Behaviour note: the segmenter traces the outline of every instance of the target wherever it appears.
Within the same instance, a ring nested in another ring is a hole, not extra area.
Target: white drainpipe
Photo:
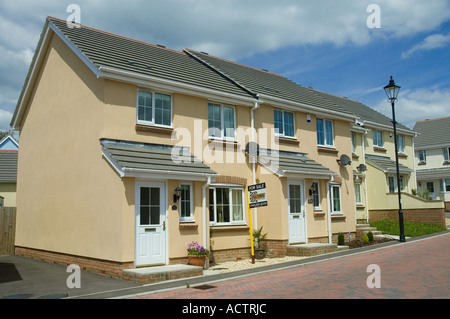
[[[206,189],[211,183],[211,177],[208,177],[207,182],[202,187],[202,201],[203,229],[203,244],[206,250],[209,245],[208,246],[207,235],[207,228],[208,230],[207,224],[208,218],[207,220],[206,205]]]

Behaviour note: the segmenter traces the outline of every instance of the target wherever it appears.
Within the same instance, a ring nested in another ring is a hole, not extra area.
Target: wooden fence
[[[0,207],[0,255],[13,255],[14,253],[15,230],[16,220],[16,207]]]

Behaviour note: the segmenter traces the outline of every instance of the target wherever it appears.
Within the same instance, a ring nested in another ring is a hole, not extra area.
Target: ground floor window
[[[320,183],[318,182],[314,182],[312,186],[312,195],[314,210],[321,210],[320,199]]]
[[[214,187],[209,189],[209,204],[210,220],[211,224],[228,223],[239,223],[244,221],[244,191],[242,188],[228,187]]]
[[[334,184],[330,185],[330,199],[331,209],[331,213],[338,214],[342,213],[341,210],[341,186],[337,184]]]
[[[192,185],[190,184],[184,184],[180,186],[181,190],[180,205],[180,221],[192,221],[193,219],[193,209],[192,205],[193,199]]]
[[[361,183],[356,183],[354,184],[355,192],[355,202],[358,204],[362,204],[361,189]]]
[[[440,180],[440,186],[441,192],[450,192],[450,179],[444,179]]]
[[[397,177],[392,175],[388,177],[389,193],[396,193],[397,191]],[[405,184],[406,186],[405,180],[405,176],[400,176],[400,190],[403,191],[405,190]]]

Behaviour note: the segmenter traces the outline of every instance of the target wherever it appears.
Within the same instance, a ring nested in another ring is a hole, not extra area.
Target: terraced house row
[[[246,186],[266,182],[268,206],[251,210],[253,228],[262,228],[268,235],[266,243],[270,256],[285,255],[293,244],[336,242],[337,233],[354,234],[356,223],[395,209],[395,194],[397,187],[408,194],[415,186],[413,139],[416,133],[404,126],[399,126],[402,182],[396,186],[393,138],[389,119],[360,103],[299,85],[277,74],[239,64],[193,50],[176,51],[86,27],[69,28],[64,21],[48,17],[12,120],[13,127],[21,132],[17,189],[17,208],[16,253],[52,260],[74,262],[88,269],[118,274],[122,269],[187,262],[186,242],[197,241],[211,251],[216,261],[249,257],[250,247]],[[441,209],[442,203],[437,201],[434,208]]]

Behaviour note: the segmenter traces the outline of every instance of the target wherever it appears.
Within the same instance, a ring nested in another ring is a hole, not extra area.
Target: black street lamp
[[[404,231],[403,214],[401,198],[400,181],[399,165],[398,154],[398,145],[396,127],[397,124],[395,116],[395,102],[397,99],[400,90],[400,86],[397,86],[394,81],[392,75],[388,85],[384,87],[384,89],[387,95],[392,107],[393,120],[392,120],[394,132],[395,149],[396,163],[397,183],[398,199],[399,204],[399,208],[398,215],[399,213],[400,236],[400,242],[406,242]]]

